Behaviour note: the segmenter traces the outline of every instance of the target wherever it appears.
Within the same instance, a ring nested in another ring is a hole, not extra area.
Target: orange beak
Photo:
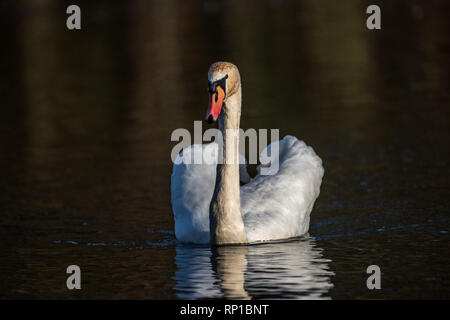
[[[207,111],[205,120],[210,124],[216,121],[218,118],[221,111],[225,94],[223,90],[220,86],[216,86],[216,90],[214,93],[210,93],[209,100],[208,111]]]

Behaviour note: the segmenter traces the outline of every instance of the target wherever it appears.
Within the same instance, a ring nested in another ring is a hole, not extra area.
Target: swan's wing
[[[286,136],[282,140],[269,145],[266,151],[270,151],[275,145],[279,147],[278,171],[272,171],[273,175],[263,175],[259,174],[249,183],[241,187],[241,209],[249,242],[279,239],[299,236],[307,232],[309,228],[309,216],[315,201],[319,194],[321,182],[324,172],[321,159],[315,154],[314,150],[303,142],[291,136]],[[263,151],[260,156],[261,162],[265,162],[267,153]],[[277,163],[271,162],[272,167],[277,168]]]
[[[209,208],[215,186],[216,174],[216,168],[218,160],[218,143],[211,143],[209,144],[195,144],[183,150],[178,156],[173,167],[171,179],[171,200],[175,221],[175,230],[176,238],[184,242],[203,243],[209,243]],[[240,169],[241,181],[248,182],[250,179],[246,169],[245,158],[240,154]],[[199,164],[194,164],[193,159],[200,159]]]

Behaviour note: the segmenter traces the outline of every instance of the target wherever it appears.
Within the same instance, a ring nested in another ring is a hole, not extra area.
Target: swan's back
[[[321,182],[324,172],[321,159],[317,156],[311,147],[291,136],[287,136],[274,144],[279,144],[279,170],[273,175],[258,175],[247,184],[240,187],[241,210],[248,240],[250,242],[275,240],[299,236],[309,231],[309,216],[315,201],[319,194]],[[178,240],[186,242],[201,243],[209,243],[209,208],[215,186],[218,146],[215,142],[210,144],[194,145],[187,148],[179,155],[173,168],[171,180],[171,191],[172,205],[175,221],[175,233]],[[203,153],[203,164],[189,164],[191,157]],[[248,177],[244,163],[240,168],[241,180],[246,181]],[[241,163],[245,162],[244,158],[240,156]],[[273,145],[267,148],[269,152]]]
[[[269,153],[274,144],[279,144],[279,157],[278,172],[273,175],[258,175],[248,184],[241,187],[241,210],[249,242],[274,240],[299,236],[308,232],[309,227],[310,213],[315,201],[319,195],[321,182],[324,172],[321,159],[317,156],[313,149],[294,137],[286,136],[280,141],[268,146]]]

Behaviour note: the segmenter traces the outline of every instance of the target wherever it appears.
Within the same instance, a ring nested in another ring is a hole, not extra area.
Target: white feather
[[[279,171],[273,175],[258,175],[248,183],[240,188],[241,211],[247,236],[249,242],[267,241],[295,237],[305,234],[309,228],[309,217],[314,203],[320,192],[320,187],[324,171],[321,160],[310,146],[292,136],[286,136],[280,141],[275,142],[279,148]],[[185,242],[202,243],[209,243],[209,208],[215,186],[218,146],[215,142],[210,144],[193,145],[183,150],[178,157],[173,169],[171,180],[171,194],[175,223],[175,232],[177,239]],[[241,181],[246,182],[250,180],[245,165],[245,158],[240,154],[240,175]],[[202,164],[189,164],[192,156],[200,153],[203,158]],[[268,154],[263,151],[260,156],[260,160],[264,163],[263,155]],[[267,147],[269,154],[273,144]]]

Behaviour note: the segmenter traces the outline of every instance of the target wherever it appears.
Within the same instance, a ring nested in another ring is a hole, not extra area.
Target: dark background
[[[310,245],[333,275],[326,278],[333,288],[321,292],[321,297],[342,298],[450,298],[449,255],[450,174],[449,79],[450,70],[449,5],[447,1],[201,1],[101,1],[17,0],[0,2],[0,106],[0,298],[64,299],[79,298],[164,298],[197,297],[195,286],[184,288],[186,296],[179,295],[180,282],[190,277],[176,259],[185,248],[175,241],[170,200],[171,148],[170,133],[177,128],[193,129],[193,120],[202,120],[207,106],[207,69],[212,62],[224,60],[236,63],[242,76],[243,102],[241,126],[245,128],[280,128],[280,137],[290,133],[312,146],[324,162],[325,174],[321,191],[311,216]],[[252,289],[252,279],[244,285],[252,297],[292,298],[285,286]],[[66,6],[77,3],[82,9],[82,31],[69,31],[66,27]],[[69,291],[66,287],[66,266],[77,263],[82,269],[82,291]],[[378,264],[382,271],[382,290],[370,291],[365,287],[367,265]],[[381,6],[381,30],[366,29],[366,7],[372,3]],[[214,260],[218,254],[202,247],[198,253]],[[309,297],[313,289],[308,287],[296,297]],[[188,248],[188,258],[196,253],[197,248]],[[212,262],[213,277],[221,278]],[[299,276],[295,284],[306,280]]]

